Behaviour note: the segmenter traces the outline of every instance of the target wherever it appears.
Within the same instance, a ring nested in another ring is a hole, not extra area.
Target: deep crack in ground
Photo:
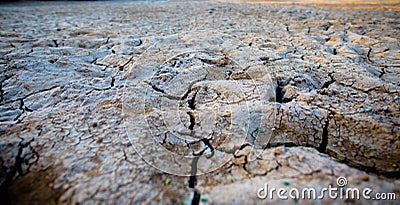
[[[267,181],[270,186],[280,187],[283,179],[293,187],[305,187],[315,184],[321,187],[333,184],[338,176],[346,176],[350,185],[361,188],[369,187],[381,192],[398,192],[400,171],[399,109],[399,30],[398,5],[379,4],[348,5],[339,9],[343,5],[253,4],[193,1],[153,3],[133,2],[73,2],[3,4],[1,8],[0,56],[0,98],[1,198],[17,204],[30,203],[76,204],[81,203],[162,203],[171,204],[196,202],[221,204],[244,203],[260,203],[255,194]],[[203,174],[205,165],[209,162],[222,165],[212,167],[212,172],[203,176],[191,173],[192,160],[182,161],[177,158],[168,158],[167,153],[174,153],[178,157],[203,153],[196,163],[196,174]],[[164,174],[145,163],[142,158],[155,168],[164,164],[188,171],[187,178]],[[180,71],[159,73],[157,69],[164,66]],[[193,178],[197,179],[196,190],[190,189]],[[181,38],[183,32],[201,30]],[[273,123],[259,124],[272,118],[277,118]],[[170,53],[172,58],[157,59]],[[154,76],[168,79],[161,83]],[[268,74],[272,79],[263,79]],[[194,191],[198,194],[186,196]],[[161,157],[153,160],[153,155]]]

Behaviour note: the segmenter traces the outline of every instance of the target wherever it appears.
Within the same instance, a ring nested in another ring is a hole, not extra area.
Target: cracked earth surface
[[[194,174],[192,160],[197,158],[197,190],[201,195],[203,204],[249,204],[267,203],[257,198],[257,190],[267,183],[271,187],[325,187],[336,184],[337,177],[345,176],[352,187],[369,187],[378,192],[400,192],[400,95],[400,21],[398,4],[381,7],[376,5],[340,10],[333,6],[316,6],[285,4],[253,4],[218,2],[172,2],[160,2],[44,3],[4,4],[0,6],[0,64],[1,68],[0,85],[0,173],[1,197],[12,204],[139,203],[159,204],[191,203],[193,193],[187,184],[188,175]],[[307,203],[311,202],[289,200],[284,203]],[[345,202],[368,204],[372,201],[350,201]],[[325,199],[317,203],[333,202]],[[275,199],[270,203],[283,203]],[[336,203],[346,203],[337,199]]]

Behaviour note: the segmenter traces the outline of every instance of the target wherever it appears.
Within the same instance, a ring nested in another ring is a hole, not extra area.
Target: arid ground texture
[[[400,5],[398,1],[238,1],[41,2],[1,3],[0,8],[0,173],[1,201],[12,204],[198,204],[368,204],[400,204]],[[284,200],[277,198],[259,199],[258,190],[263,187],[308,188],[339,187],[338,177],[345,177],[348,187],[362,189],[368,187],[375,193],[395,193],[397,200],[335,199],[326,198],[313,200],[299,198]]]

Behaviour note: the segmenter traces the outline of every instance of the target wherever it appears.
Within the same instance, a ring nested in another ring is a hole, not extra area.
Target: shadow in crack
[[[2,200],[3,204],[16,204],[20,205],[29,204],[58,204],[58,200],[64,191],[66,191],[61,188],[57,189],[53,189],[52,185],[56,176],[56,171],[50,167],[43,171],[34,172],[30,172],[25,175],[19,177],[13,181],[11,183],[6,191],[2,193]]]

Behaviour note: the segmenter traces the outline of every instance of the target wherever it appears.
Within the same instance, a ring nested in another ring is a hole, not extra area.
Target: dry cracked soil
[[[10,204],[285,204],[364,204],[383,203],[375,200],[346,198],[309,200],[300,198],[278,199],[259,199],[258,192],[264,186],[290,189],[340,187],[338,177],[345,177],[348,187],[362,189],[368,187],[375,193],[394,193],[398,199],[382,201],[388,204],[399,204],[400,194],[400,3],[395,1],[378,2],[362,1],[339,3],[332,1],[281,2],[251,1],[135,1],[131,2],[25,2],[0,4],[0,181],[1,201]]]

